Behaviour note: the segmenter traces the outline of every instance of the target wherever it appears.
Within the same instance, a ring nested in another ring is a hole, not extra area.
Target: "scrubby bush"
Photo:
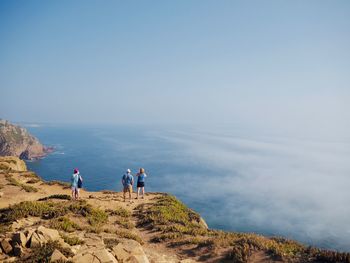
[[[50,221],[49,226],[50,224],[50,227],[58,230],[62,230],[66,232],[73,232],[77,230],[81,230],[81,227],[66,217],[58,217],[60,218],[56,218]]]
[[[119,208],[113,210],[109,209],[106,210],[106,212],[113,216],[118,216],[126,218],[131,217],[131,213],[126,209],[121,207],[117,207]]]
[[[84,244],[86,242],[82,240],[75,236],[71,237],[71,236],[61,234],[61,236],[65,242],[71,246],[80,245]]]
[[[142,239],[136,234],[130,231],[126,230],[118,230],[115,232],[118,237],[123,238],[132,239],[140,243],[141,244],[143,244],[144,243]]]
[[[41,198],[37,201],[45,201],[51,199],[69,200],[71,200],[71,196],[64,194],[54,194],[56,195],[52,195],[42,198]]]

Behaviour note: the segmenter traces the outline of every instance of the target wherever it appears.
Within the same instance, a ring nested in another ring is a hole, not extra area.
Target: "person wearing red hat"
[[[79,198],[79,189],[82,188],[82,178],[80,174],[78,169],[76,168],[75,167],[74,172],[71,178],[71,185],[72,195],[72,199],[78,200]]]

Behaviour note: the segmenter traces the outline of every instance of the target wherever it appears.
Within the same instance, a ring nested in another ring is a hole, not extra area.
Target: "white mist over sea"
[[[73,168],[78,167],[85,178],[85,187],[89,190],[121,190],[120,179],[124,171],[129,167],[135,173],[138,168],[144,167],[149,175],[145,190],[167,192],[174,194],[204,217],[210,227],[219,229],[275,235],[296,239],[305,243],[322,247],[350,251],[350,209],[348,205],[350,198],[350,141],[345,138],[287,136],[236,127],[209,128],[130,126],[45,126],[32,127],[28,129],[45,144],[56,147],[56,152],[39,161],[28,163],[29,168],[35,171],[46,180],[59,180],[68,181]]]

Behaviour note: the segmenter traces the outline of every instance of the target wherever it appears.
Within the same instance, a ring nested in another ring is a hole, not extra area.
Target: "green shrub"
[[[63,215],[68,212],[67,208],[59,204],[48,202],[29,201],[25,201],[20,203],[13,205],[8,208],[0,210],[2,217],[2,221],[9,222],[23,218],[29,216],[42,217],[40,218],[48,219],[58,217]]]
[[[45,201],[51,199],[56,199],[67,200],[71,200],[71,196],[64,194],[54,194],[56,195],[52,195],[42,198],[38,199],[38,201]]]
[[[61,235],[61,236],[65,242],[71,246],[80,245],[84,244],[86,242],[82,240],[81,240],[77,237],[75,236],[71,237],[66,235]]]
[[[98,227],[106,223],[108,219],[108,215],[105,211],[98,208],[95,208],[91,206],[92,205],[86,203],[86,201],[79,201],[81,202],[76,202],[72,204],[69,206],[69,210],[77,214],[79,214],[87,218],[89,224],[94,227]]]
[[[49,224],[51,228],[57,229],[58,230],[62,230],[66,232],[73,232],[77,230],[81,230],[81,227],[66,217],[60,217],[58,218],[52,219]]]
[[[159,197],[157,201],[149,208],[147,209],[142,205],[138,207],[140,214],[141,224],[148,224],[152,226],[160,225],[164,224],[175,223],[180,224],[186,226],[192,225],[197,223],[199,225],[200,220],[200,216],[187,207],[181,202],[173,196],[168,195],[164,195]]]
[[[109,209],[105,211],[111,215],[114,216],[118,216],[126,218],[131,217],[131,211],[130,213],[127,209],[120,207],[116,208],[118,209],[113,210]]]
[[[169,233],[165,233],[155,236],[152,240],[152,242],[161,242],[166,241],[175,240],[183,236],[179,233],[175,233],[171,232]]]

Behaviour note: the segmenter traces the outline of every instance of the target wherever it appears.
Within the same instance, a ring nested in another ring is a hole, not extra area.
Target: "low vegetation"
[[[173,196],[167,195],[163,195],[157,199],[155,203],[141,205],[137,208],[138,212],[139,223],[146,228],[149,228],[161,232],[153,238],[152,242],[166,242],[170,247],[179,246],[194,246],[198,249],[204,248],[210,254],[215,255],[217,249],[225,250],[227,259],[231,262],[243,263],[248,262],[248,258],[256,251],[263,251],[272,258],[283,261],[292,262],[350,262],[350,254],[311,248],[304,245],[298,242],[282,238],[269,238],[255,234],[227,232],[207,229],[201,222],[199,215],[188,208]]]
[[[141,244],[143,244],[144,243],[140,236],[139,236],[136,234],[128,230],[126,230],[118,229],[115,233],[117,236],[121,238],[132,239],[140,243]]]
[[[27,185],[19,182],[14,178],[10,175],[8,174],[6,175],[5,176],[6,180],[8,181],[10,185],[16,186],[21,188],[27,192],[36,192],[38,191],[37,188],[36,188],[32,186]]]
[[[109,209],[106,210],[106,212],[110,215],[115,216],[119,216],[124,218],[128,218],[131,217],[131,212],[130,212],[126,209],[121,207],[117,207],[119,208],[113,210]]]
[[[69,200],[71,200],[71,196],[64,194],[54,194],[56,195],[52,195],[42,198],[41,198],[37,201],[45,201],[51,199]]]
[[[80,245],[84,244],[85,242],[77,237],[75,236],[70,236],[62,234],[61,236],[65,242],[71,246]]]
[[[61,217],[50,220],[49,225],[50,227],[55,229],[60,230],[67,232],[73,232],[77,230],[81,230],[82,228],[77,224],[72,221],[68,218],[64,216],[62,217]]]
[[[70,213],[85,218],[91,227],[100,227],[108,221],[108,214],[103,210],[93,207],[85,201],[73,202],[63,202],[41,201],[26,201],[11,206],[8,208],[0,210],[0,223],[11,222],[29,216],[39,217],[43,219],[56,219],[51,221],[51,225],[57,228],[68,232],[73,229],[78,229],[77,225],[64,216]]]
[[[129,229],[133,229],[135,226],[133,222],[128,219],[123,218],[119,217],[115,220],[115,223],[124,228]]]

